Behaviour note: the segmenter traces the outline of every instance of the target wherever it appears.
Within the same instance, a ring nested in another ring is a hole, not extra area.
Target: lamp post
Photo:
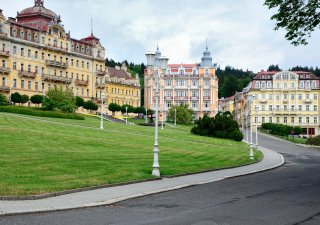
[[[256,131],[255,129],[256,135],[256,145],[255,143],[256,146],[256,150],[258,147],[258,125],[259,119],[258,115],[259,107],[257,106],[255,106],[256,118],[255,124],[256,126]]]
[[[128,114],[127,111],[128,107],[127,106],[125,107],[126,111],[126,125],[127,123]]]
[[[252,131],[253,133],[252,124],[252,113],[251,109],[252,105],[252,102],[255,97],[255,95],[249,95],[249,115],[250,131],[250,156],[249,154],[250,158],[250,159],[254,159],[253,148]]]
[[[177,111],[175,107],[174,112],[175,110],[175,124],[174,124],[176,127],[176,122],[177,118],[176,115]]]
[[[148,123],[147,118],[148,113],[147,115],[148,109],[146,109],[146,116],[145,117],[146,121],[146,125]]]
[[[101,96],[101,106],[100,119],[101,119],[100,124],[100,129],[103,130],[104,129],[103,126],[103,104],[104,92],[102,92],[100,98]]]
[[[159,177],[160,177],[159,162],[159,157],[158,138],[158,107],[159,89],[159,84],[160,76],[158,72],[159,71],[153,70],[153,75],[155,82],[155,115],[156,119],[155,124],[155,136],[154,151],[154,155],[153,168],[152,175]]]
[[[160,115],[162,123],[161,126],[162,131],[164,128],[164,120],[162,115]]]
[[[245,116],[245,129],[246,135],[245,133],[246,137],[246,143],[249,144],[249,136],[248,121],[248,114],[246,111]]]

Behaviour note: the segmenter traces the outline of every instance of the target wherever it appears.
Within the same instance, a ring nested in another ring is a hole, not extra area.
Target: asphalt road
[[[320,151],[300,147],[271,138],[259,136],[261,145],[276,150],[284,155],[286,163],[282,167],[269,171],[252,175],[229,179],[217,182],[144,197],[126,201],[110,206],[39,214],[35,214],[5,217],[0,217],[0,225],[69,225],[73,224],[82,225],[136,225],[140,224],[151,225],[277,225],[320,225]]]

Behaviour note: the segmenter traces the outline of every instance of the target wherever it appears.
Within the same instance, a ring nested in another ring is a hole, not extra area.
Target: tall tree
[[[280,28],[284,28],[287,32],[285,38],[290,41],[294,45],[304,45],[308,44],[307,39],[316,28],[320,28],[320,11],[319,13],[320,5],[320,0],[265,0],[265,4],[269,9],[276,8],[279,10],[270,18],[276,21],[276,25],[274,29],[277,30]]]
[[[281,68],[280,70],[278,63],[277,65],[273,65],[273,64],[269,66],[267,70],[268,71],[281,71]]]

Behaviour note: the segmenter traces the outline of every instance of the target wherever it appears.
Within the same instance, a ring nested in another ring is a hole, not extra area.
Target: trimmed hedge
[[[302,128],[298,126],[295,127],[281,124],[265,123],[263,123],[261,128],[266,131],[270,132],[270,134],[282,136],[288,136],[289,134],[293,134],[298,135],[302,133]],[[294,131],[293,132],[293,133],[290,132]]]
[[[81,115],[74,113],[65,113],[57,111],[45,111],[38,108],[29,107],[17,106],[0,106],[0,112],[4,112],[11,113],[21,114],[33,116],[44,117],[61,118],[65,119],[69,119],[84,120],[84,117]]]

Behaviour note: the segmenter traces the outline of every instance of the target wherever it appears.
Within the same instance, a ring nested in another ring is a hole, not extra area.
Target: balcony
[[[190,100],[194,101],[198,101],[199,99],[199,97],[197,96],[193,97],[190,97]]]
[[[204,99],[202,100],[210,100],[210,96],[206,96],[202,98]]]
[[[177,97],[173,98],[177,101],[178,99],[178,101],[181,100],[187,101],[188,99],[188,97]]]
[[[260,99],[260,103],[267,103],[268,100],[266,99]]]
[[[58,82],[70,84],[72,81],[72,79],[71,78],[63,77],[54,75],[50,75],[44,74],[42,76],[43,81],[44,80]]]
[[[37,74],[37,72],[25,71],[21,70],[23,71],[19,71],[18,74],[18,75],[22,77],[35,78]]]
[[[82,80],[76,79],[75,82],[76,86],[77,85],[87,86],[89,82],[88,80]]]
[[[96,88],[102,89],[105,88],[106,83],[96,83]]]
[[[1,32],[0,33],[0,37],[4,37],[7,38],[8,37],[7,33]]]
[[[283,103],[288,103],[288,99],[283,99]]]
[[[68,64],[66,63],[56,61],[52,60],[46,60],[46,64],[47,66],[51,66],[55,67],[64,68],[66,69],[68,66]]]
[[[165,95],[164,100],[173,100],[173,97],[171,96],[166,96]]]
[[[9,74],[11,71],[11,69],[7,67],[0,67],[0,73],[5,74]]]
[[[10,92],[10,87],[8,86],[0,86],[0,91],[3,92]]]
[[[10,52],[9,51],[1,50],[0,52],[0,56],[7,57],[11,56],[10,55]]]
[[[310,99],[305,99],[304,102],[307,103],[312,103],[312,100]]]
[[[99,71],[96,71],[96,75],[100,76],[104,76],[106,73],[106,71],[101,70],[97,70]]]

